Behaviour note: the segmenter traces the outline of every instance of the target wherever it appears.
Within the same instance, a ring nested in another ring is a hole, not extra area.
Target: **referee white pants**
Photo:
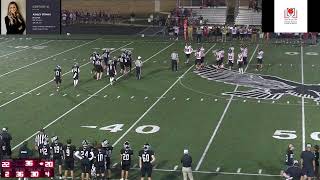
[[[189,176],[189,180],[193,180],[192,170],[191,167],[182,167],[183,179],[183,180],[187,180]]]

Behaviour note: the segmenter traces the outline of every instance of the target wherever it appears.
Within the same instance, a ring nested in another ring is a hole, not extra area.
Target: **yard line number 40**
[[[137,127],[135,130],[136,133],[143,134],[152,134],[158,132],[160,129],[160,127],[155,125],[144,125]],[[115,133],[124,130],[122,129],[124,125],[125,124],[114,124],[112,125],[111,125],[99,128],[99,130],[102,130],[111,132]]]
[[[297,138],[296,131],[284,130],[276,130],[273,135],[272,137],[276,139],[287,140],[295,139]],[[320,141],[320,132],[314,132],[310,134],[310,136],[313,140]]]

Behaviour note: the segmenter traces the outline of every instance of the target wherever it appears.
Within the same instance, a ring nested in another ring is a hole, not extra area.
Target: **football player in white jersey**
[[[234,47],[230,47],[228,51],[228,62],[229,70],[231,70],[234,64]]]
[[[188,43],[185,45],[184,52],[186,56],[186,62],[184,63],[188,64],[190,59],[190,55],[192,54],[193,50],[191,44]]]
[[[200,68],[203,68],[204,66],[205,52],[205,50],[203,46],[201,46],[200,51],[201,55]]]
[[[244,73],[243,68],[243,54],[240,52],[238,55],[237,63],[238,65],[240,75],[241,74],[243,74]]]
[[[196,61],[195,59],[196,70],[199,70],[201,67],[201,50],[199,47],[195,53]]]
[[[256,71],[260,70],[261,72],[263,65],[262,66],[263,61],[263,57],[264,53],[262,49],[260,49],[257,56],[257,66]]]
[[[248,54],[248,50],[247,46],[244,46],[242,53],[243,51],[243,59],[244,65],[247,65],[248,64],[247,60]]]

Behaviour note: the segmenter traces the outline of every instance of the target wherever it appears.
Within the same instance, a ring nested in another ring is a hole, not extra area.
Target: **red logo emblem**
[[[284,12],[284,17],[287,18],[297,18],[298,17],[298,13],[296,8],[286,8]]]

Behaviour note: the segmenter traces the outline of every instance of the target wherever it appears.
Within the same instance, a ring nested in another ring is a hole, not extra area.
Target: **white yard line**
[[[302,103],[300,104],[302,104],[301,108],[302,114],[302,149],[304,152],[305,148],[305,138],[306,140],[305,135],[305,100],[303,96],[301,98]],[[303,47],[301,44],[301,54],[300,52],[301,56],[301,83],[304,84],[304,64],[303,51]]]
[[[201,157],[195,169],[196,171],[199,170],[200,167],[210,147],[213,141],[213,140],[217,133],[227,112],[233,99],[233,96],[231,96],[224,110],[222,115],[221,116],[219,121],[210,139]],[[247,66],[244,71],[245,73],[247,69],[248,68],[250,63],[254,56],[259,46],[259,44],[258,43],[249,61]],[[237,85],[234,90],[234,92],[237,91],[237,90],[239,86]]]
[[[86,45],[94,42],[100,39],[101,38],[97,39],[96,39],[80,45],[66,50],[56,54],[52,55],[48,57],[34,62],[21,67],[10,71],[0,75],[0,78],[7,75],[20,70],[28,67],[41,62],[45,61],[49,59],[65,53],[73,50]]]
[[[180,79],[184,77],[194,66],[193,64],[192,66],[187,69],[171,86],[158,98],[157,99],[141,116],[130,126],[124,134],[117,139],[113,145],[114,146],[115,146],[131,131],[136,125],[137,124],[145,117],[145,115],[149,113],[151,109],[153,109],[158,102],[162,99],[163,99],[166,94],[180,81]],[[215,44],[206,52],[208,53],[216,44]]]
[[[5,57],[16,53],[30,49],[33,47],[39,46],[42,45],[47,44],[55,40],[48,40],[50,41],[46,41],[42,43],[28,47],[29,48],[24,48],[20,50],[11,52],[7,54],[3,55],[0,56],[0,58],[3,57]]]
[[[62,118],[67,115],[74,110],[78,108],[78,107],[86,102],[96,95],[98,94],[105,89],[111,85],[110,83],[103,87],[95,93],[87,98],[85,99],[81,102],[72,108],[67,111],[57,118],[42,128],[45,129],[49,127],[53,124],[58,121]],[[175,43],[171,43],[171,44],[167,46],[161,50],[144,61],[143,63],[145,63],[165,50],[172,46]],[[29,140],[33,137],[38,134],[39,131],[36,132],[18,144],[11,149],[14,150],[24,143],[24,142]],[[118,79],[119,79],[123,77],[125,75],[122,75],[117,78]],[[134,42],[129,43],[130,44]]]
[[[37,90],[38,89],[54,81],[54,79],[53,79],[49,81],[45,83],[44,83],[37,87],[15,98],[0,105],[0,109],[1,108],[19,99],[32,92]],[[112,52],[116,51],[120,49],[133,43],[132,41],[131,43],[129,43],[113,51]],[[71,70],[67,72],[62,75],[63,76],[67,75],[67,74],[71,73]],[[82,67],[92,62],[88,62],[84,64],[79,67]]]

